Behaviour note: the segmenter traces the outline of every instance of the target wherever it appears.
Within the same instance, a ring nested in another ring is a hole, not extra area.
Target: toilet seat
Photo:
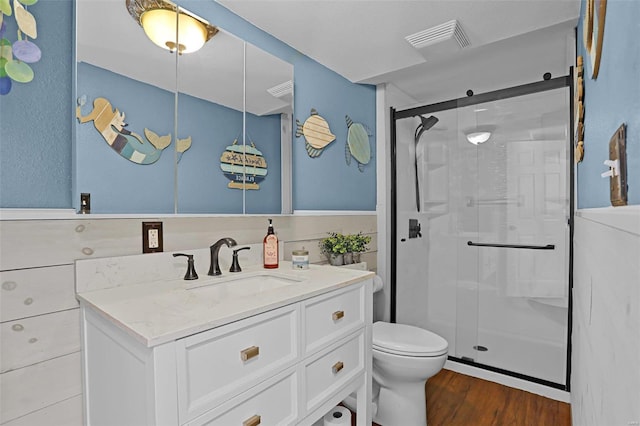
[[[383,322],[375,322],[373,325],[373,349],[392,354],[419,357],[432,357],[446,354],[448,350],[448,342],[440,336],[430,331],[409,325]]]

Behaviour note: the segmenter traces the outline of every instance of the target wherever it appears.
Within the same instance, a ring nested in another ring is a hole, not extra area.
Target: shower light
[[[491,136],[491,132],[485,131],[481,131],[483,132],[475,132],[466,134],[467,141],[475,145],[477,145],[486,142]]]

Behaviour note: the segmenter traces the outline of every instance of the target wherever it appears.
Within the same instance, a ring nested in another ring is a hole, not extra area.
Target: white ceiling
[[[551,72],[553,76],[566,75],[573,58],[573,36],[580,10],[580,0],[216,0],[221,4],[243,18],[353,82],[376,84],[391,83],[416,102],[434,102],[463,96],[468,88],[478,93],[541,79],[544,72]],[[425,57],[405,40],[407,36],[454,19],[458,20],[470,43],[469,47],[448,53]]]

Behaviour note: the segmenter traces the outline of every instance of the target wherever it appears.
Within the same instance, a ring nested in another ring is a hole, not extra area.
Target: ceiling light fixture
[[[177,48],[179,54],[194,52],[198,50],[217,33],[218,29],[202,19],[179,7],[170,2],[163,0],[126,0],[126,6],[129,13],[143,29],[148,38],[155,44],[173,53]]]
[[[486,115],[485,111],[489,111],[488,107],[479,106],[474,108],[475,126],[469,128],[465,131],[465,135],[468,142],[476,146],[480,144],[484,143],[488,141],[492,135],[492,131],[496,128],[494,125],[486,125],[488,124],[480,125],[479,122],[479,115]]]
[[[486,142],[491,136],[491,132],[487,131],[480,131],[482,132],[477,132],[467,133],[466,135],[467,141],[475,145],[477,145]]]

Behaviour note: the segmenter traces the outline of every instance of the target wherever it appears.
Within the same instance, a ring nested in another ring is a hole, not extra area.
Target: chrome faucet
[[[217,242],[210,246],[210,258],[211,256],[210,268],[207,275],[217,276],[222,274],[219,265],[218,257],[220,248],[224,244],[228,247],[233,247],[237,245],[236,241],[233,238],[226,237],[217,241]]]

